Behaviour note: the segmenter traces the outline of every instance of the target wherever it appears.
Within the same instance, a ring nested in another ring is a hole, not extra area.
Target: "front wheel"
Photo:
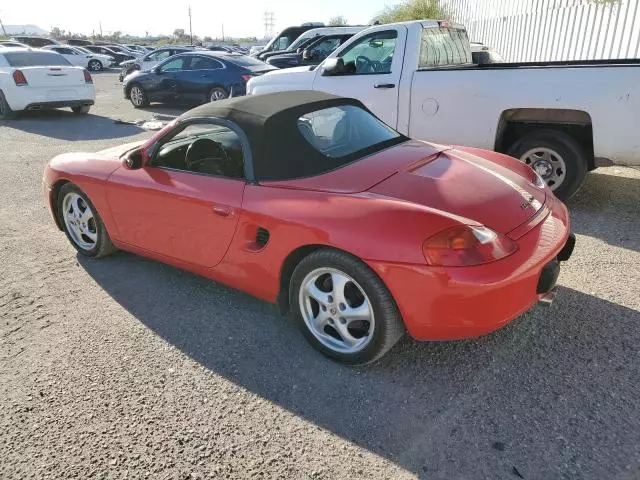
[[[112,253],[116,250],[97,211],[86,194],[75,185],[70,182],[61,187],[58,195],[56,211],[60,222],[69,240],[79,253],[85,256],[98,258]]]
[[[130,94],[129,94],[131,102],[135,108],[140,108],[145,107],[149,105],[149,100],[146,94],[143,89],[140,85],[133,85],[130,90]]]
[[[558,198],[564,201],[568,199],[576,193],[584,181],[587,171],[587,155],[579,143],[572,137],[564,132],[553,130],[539,130],[525,135],[509,148],[508,154],[523,161],[538,173]]]
[[[94,72],[101,71],[103,70],[103,66],[101,62],[98,60],[93,59],[95,60],[91,60],[88,64],[88,68],[89,70]]]
[[[312,253],[301,261],[295,269],[290,282],[290,307],[302,332],[313,347],[329,357],[350,365],[360,365],[370,363],[382,357],[404,334],[404,324],[392,296],[378,276],[358,259],[343,252],[323,248]]]

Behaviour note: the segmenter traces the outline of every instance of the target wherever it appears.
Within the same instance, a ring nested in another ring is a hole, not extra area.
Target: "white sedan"
[[[61,55],[55,52],[39,49],[28,50],[17,48],[0,49],[0,119],[12,119],[19,110],[37,110],[70,107],[75,114],[87,114],[95,101],[95,91],[91,75],[86,69],[72,65]]]
[[[101,71],[106,67],[108,68],[114,62],[113,58],[106,55],[96,54],[89,51],[84,51],[76,47],[65,45],[50,45],[42,47],[43,50],[50,50],[58,53],[68,60],[71,64],[85,68],[91,71]]]

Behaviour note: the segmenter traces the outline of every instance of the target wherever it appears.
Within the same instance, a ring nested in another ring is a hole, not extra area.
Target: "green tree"
[[[183,29],[175,29],[173,33],[174,37],[178,39],[182,39],[185,35],[185,30]]]
[[[335,16],[331,18],[330,17],[328,24],[330,26],[345,26],[349,24],[344,16]]]
[[[446,8],[441,4],[440,0],[405,0],[404,2],[391,7],[387,7],[373,19],[381,24],[405,21],[428,19],[445,19],[450,18]]]

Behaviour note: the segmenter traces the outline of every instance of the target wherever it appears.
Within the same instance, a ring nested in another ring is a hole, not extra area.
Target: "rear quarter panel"
[[[504,110],[516,108],[537,108],[570,109],[584,111],[592,118],[595,157],[609,158],[620,164],[640,165],[640,144],[637,140],[637,130],[640,123],[640,65],[605,65],[589,67],[548,67],[500,69],[439,70],[411,71],[412,83],[410,95],[401,96],[404,102],[410,102],[408,133],[413,138],[451,144],[466,145],[493,150],[499,121]]]

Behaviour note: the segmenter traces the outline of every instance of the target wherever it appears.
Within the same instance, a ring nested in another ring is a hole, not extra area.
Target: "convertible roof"
[[[306,177],[318,174],[318,164],[326,163],[328,159],[310,144],[303,136],[298,127],[297,120],[307,113],[342,105],[354,105],[368,111],[362,103],[355,99],[341,97],[317,91],[292,91],[258,95],[238,97],[206,104],[189,111],[179,117],[179,121],[197,118],[214,117],[229,120],[242,129],[247,136],[252,150],[253,169],[256,180],[277,180]]]

